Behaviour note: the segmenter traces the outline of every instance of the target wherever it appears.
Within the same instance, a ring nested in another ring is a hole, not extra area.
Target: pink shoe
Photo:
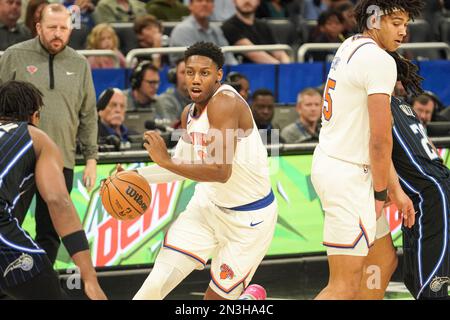
[[[262,286],[255,284],[251,284],[253,285],[248,286],[241,296],[240,296],[238,300],[265,300],[267,296],[266,291]]]

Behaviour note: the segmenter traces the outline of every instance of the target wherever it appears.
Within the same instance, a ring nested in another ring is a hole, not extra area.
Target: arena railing
[[[115,65],[116,67],[120,67],[119,59],[116,53],[112,50],[77,50],[77,54],[78,53],[86,57],[93,56],[101,56],[110,57],[114,59]]]
[[[407,50],[413,51],[420,50],[444,50],[446,54],[446,59],[450,61],[450,47],[448,43],[442,42],[418,42],[416,43],[408,43],[402,44],[399,49],[400,51]],[[299,47],[297,54],[297,62],[301,63],[305,62],[305,57],[307,52],[314,51],[337,50],[342,43],[306,43]]]
[[[99,152],[99,163],[106,164],[140,162],[147,162],[151,161],[146,150],[125,150],[123,151]],[[275,144],[266,146],[269,155],[273,156],[296,155],[312,155],[314,150],[318,143],[316,142],[311,142],[309,143],[285,144]],[[450,137],[432,137],[430,139],[437,148],[450,148]],[[76,157],[77,166],[85,163],[84,157],[78,154]],[[172,149],[168,152],[173,153],[174,149]]]
[[[115,52],[111,50],[77,50],[78,53],[86,57],[93,56],[103,56],[112,57],[114,60],[116,67],[120,67],[119,60]],[[4,52],[5,51],[0,51],[0,56],[2,56]]]
[[[252,52],[259,51],[279,51],[281,50],[286,51],[290,55],[291,59],[295,58],[294,55],[294,51],[291,46],[280,44],[276,44],[272,45],[261,45],[239,46],[223,46],[221,50],[225,53],[229,52],[234,53]],[[130,50],[126,57],[126,61],[127,67],[131,67],[135,58],[143,56],[149,56],[153,54],[168,54],[181,53],[185,51],[188,47],[166,47],[162,48],[156,48],[134,49]]]

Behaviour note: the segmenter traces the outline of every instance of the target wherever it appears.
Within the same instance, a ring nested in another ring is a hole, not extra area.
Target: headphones
[[[225,79],[225,82],[228,83],[234,83],[238,81],[239,79],[243,77],[244,76],[240,73],[235,71],[232,71],[228,73]]]
[[[229,84],[231,86],[237,91],[239,92],[242,88],[240,83],[238,81],[239,79],[244,78],[246,77],[241,74],[241,73],[234,71],[232,71],[228,73],[225,79],[225,84]]]
[[[96,105],[97,107],[97,111],[101,111],[105,109],[114,94],[114,88],[107,88],[107,89],[103,91],[100,95]]]
[[[153,66],[151,62],[147,61],[143,61],[139,63],[135,69],[134,68],[130,77],[130,85],[132,89],[133,90],[138,89],[141,85],[143,78],[144,72],[149,69],[152,69]]]
[[[169,69],[167,75],[167,76],[169,83],[171,83],[177,85],[177,70],[180,63],[184,62],[184,58],[180,58],[175,62],[175,66]]]

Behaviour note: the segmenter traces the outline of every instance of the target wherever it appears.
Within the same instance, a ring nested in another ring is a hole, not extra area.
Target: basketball
[[[102,203],[106,211],[113,217],[120,220],[133,220],[145,213],[151,202],[151,190],[147,181],[139,174],[133,171],[121,171],[114,175],[107,178],[104,183],[100,191]]]

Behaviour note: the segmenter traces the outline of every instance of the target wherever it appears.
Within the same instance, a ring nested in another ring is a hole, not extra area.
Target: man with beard
[[[40,22],[36,24],[38,37],[15,45],[6,50],[0,61],[0,82],[5,82],[12,79],[30,82],[36,86],[43,94],[44,105],[41,114],[40,128],[56,143],[63,155],[64,163],[63,171],[67,188],[70,193],[72,187],[75,162],[76,138],[81,142],[82,150],[86,163],[82,179],[85,186],[89,192],[96,182],[97,136],[97,115],[95,93],[90,69],[86,59],[67,46],[72,29],[70,12],[61,4],[50,4],[43,9]],[[50,218],[47,205],[40,195],[36,192],[36,241],[46,252],[52,264],[55,262],[60,242],[59,237],[55,230]],[[24,212],[17,212],[19,221],[23,222]]]
[[[234,16],[224,22],[222,28],[224,34],[231,46],[232,45],[251,45],[276,44],[276,41],[267,23],[261,20],[255,18],[255,13],[260,3],[260,0],[234,0],[237,12]],[[260,51],[244,53],[244,62],[266,63],[270,64],[289,63],[290,59],[286,52],[282,51],[264,52]]]

